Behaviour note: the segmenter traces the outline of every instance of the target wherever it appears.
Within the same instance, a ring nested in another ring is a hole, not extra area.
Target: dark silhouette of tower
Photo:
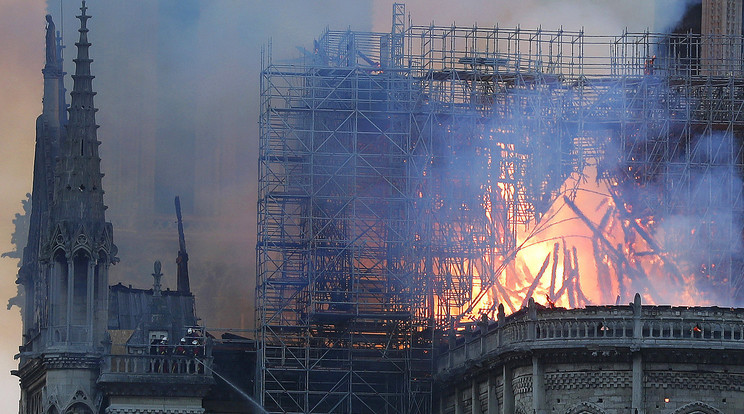
[[[177,265],[177,291],[184,294],[191,294],[190,283],[188,273],[188,254],[186,250],[185,240],[181,210],[180,199],[177,195],[175,198],[175,206],[176,210],[179,240],[179,249],[176,261]]]

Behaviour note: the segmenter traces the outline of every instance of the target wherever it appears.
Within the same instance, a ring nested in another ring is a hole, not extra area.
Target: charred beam
[[[649,294],[653,297],[655,301],[658,301],[659,296],[655,289],[650,282],[644,272],[634,267],[623,254],[621,248],[615,248],[602,232],[594,224],[568,197],[564,196],[564,201],[569,208],[582,220],[593,233],[606,247],[618,264],[618,267],[624,269],[632,275],[632,280],[641,282],[644,286]]]

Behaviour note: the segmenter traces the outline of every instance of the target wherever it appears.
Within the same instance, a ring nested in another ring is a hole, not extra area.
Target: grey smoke
[[[212,323],[242,325],[253,318],[248,308],[238,320],[211,315],[226,301],[236,301],[249,308],[254,284],[257,127],[261,47],[271,38],[273,59],[289,59],[299,56],[295,46],[309,46],[324,28],[386,31],[390,29],[392,2],[302,1],[259,2],[184,0],[133,1],[123,2],[89,2],[93,65],[97,95],[99,134],[109,219],[114,223],[122,263],[112,272],[112,284],[119,281],[145,287],[150,284],[149,267],[156,258],[164,262],[165,286],[175,287],[176,232],[173,226],[172,197],[179,194],[182,198],[194,289],[203,313]],[[433,20],[440,24],[517,25],[578,29],[613,34],[633,24],[636,30],[655,25],[650,12],[638,17],[639,7],[652,8],[645,2],[577,2],[521,2],[518,7],[511,1],[470,1],[465,3],[412,1],[407,4],[414,23],[425,24]],[[78,5],[70,1],[48,0],[48,10],[63,27],[66,50],[66,70],[71,73],[73,45],[76,36]],[[681,7],[665,8],[664,16],[671,21],[681,14]],[[160,218],[161,229],[152,233],[152,223],[142,219],[153,214]],[[199,218],[210,218],[211,231],[197,229]]]

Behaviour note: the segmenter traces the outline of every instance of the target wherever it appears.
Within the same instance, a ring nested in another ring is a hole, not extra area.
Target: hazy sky
[[[337,0],[308,1],[198,0],[199,44],[187,75],[195,77],[184,81],[189,85],[203,85],[196,95],[205,107],[219,111],[220,117],[211,121],[226,124],[225,131],[243,131],[230,139],[239,140],[251,154],[256,154],[258,146],[257,109],[260,46],[272,38],[274,59],[296,57],[298,45],[311,47],[312,41],[324,28],[390,31],[392,0],[360,1]],[[0,0],[0,97],[4,103],[0,118],[0,252],[9,251],[13,217],[21,208],[20,202],[31,189],[35,120],[41,109],[45,13],[60,14],[60,1],[65,15],[66,70],[70,72],[77,26],[72,16],[79,13],[77,0],[49,0],[49,11],[45,0]],[[644,0],[616,1],[465,0],[460,2],[416,0],[405,2],[414,24],[425,25],[430,23],[491,26],[498,23],[502,27],[515,26],[575,30],[583,28],[590,33],[614,35],[627,28],[631,31],[642,31],[655,25],[661,28],[678,18],[686,1],[649,2]],[[104,103],[116,100],[135,105],[138,94],[137,83],[125,84],[130,93],[113,93],[124,89],[119,80],[125,77],[111,66],[102,73],[107,58],[118,53],[127,63],[117,66],[129,76],[152,68],[154,63],[138,53],[138,39],[146,39],[149,31],[158,29],[140,23],[148,21],[143,11],[159,0],[89,0],[92,58],[105,60],[93,63],[94,89],[99,92],[95,102],[101,110],[99,138],[108,137],[106,119]],[[18,350],[21,332],[18,308],[7,311],[3,305],[0,309],[0,328],[3,332],[0,348],[0,386],[0,412],[16,412],[19,394],[17,378],[8,373],[18,367],[12,357]],[[15,294],[16,261],[2,258],[0,265],[0,303]],[[248,201],[245,223],[255,223],[255,178],[247,173],[241,201]],[[242,241],[246,250],[253,252],[255,236],[249,234]],[[654,22],[655,10],[664,10],[664,20]],[[104,173],[107,165],[105,141],[102,147]],[[105,49],[107,41],[116,42],[118,49]],[[111,284],[118,282],[113,271]],[[246,226],[255,232],[255,224]],[[150,260],[136,257],[127,260]]]

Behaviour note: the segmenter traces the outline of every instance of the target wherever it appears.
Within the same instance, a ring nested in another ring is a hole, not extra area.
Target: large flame
[[[476,320],[484,314],[492,316],[498,304],[503,304],[508,314],[525,306],[529,297],[548,307],[556,306],[573,308],[593,304],[605,304],[628,303],[636,291],[641,292],[645,303],[673,303],[679,305],[703,305],[709,302],[703,293],[695,289],[694,274],[685,274],[677,265],[674,258],[654,236],[655,217],[633,218],[630,213],[632,207],[623,202],[615,185],[609,180],[598,177],[596,165],[589,165],[582,172],[567,179],[551,207],[539,220],[517,230],[516,250],[507,256],[491,249],[483,257],[464,261],[465,269],[449,269],[450,273],[472,272],[472,302],[467,306],[460,307],[460,320]],[[501,214],[493,201],[507,199],[512,189],[500,184],[495,193],[485,197],[482,205],[486,219],[493,223],[497,214]]]
[[[539,131],[518,131],[502,127],[490,128],[485,124],[466,127],[440,124],[444,132],[441,145],[424,174],[428,186],[418,193],[424,219],[421,237],[421,269],[428,282],[426,313],[444,327],[481,319],[484,314],[493,318],[500,304],[508,314],[525,307],[531,297],[542,305],[573,308],[589,305],[627,304],[638,291],[646,303],[684,305],[730,304],[725,299],[740,252],[741,239],[731,218],[737,213],[735,202],[710,190],[717,179],[721,188],[734,187],[733,171],[684,178],[661,176],[635,155],[604,154],[604,143],[611,142],[611,137],[575,137],[571,156],[577,164],[566,164],[566,160],[546,160],[559,150],[551,146],[556,139]],[[702,188],[709,198],[687,199],[677,188]],[[573,171],[561,184],[567,170]],[[718,211],[709,212],[714,203]],[[595,152],[583,152],[587,147]]]

